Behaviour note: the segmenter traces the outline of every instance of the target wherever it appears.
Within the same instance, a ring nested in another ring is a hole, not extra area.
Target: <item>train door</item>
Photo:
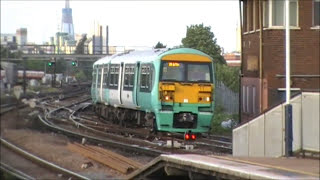
[[[135,73],[134,79],[134,83],[133,94],[134,104],[137,106],[135,107],[139,107],[138,96],[139,89],[140,85],[139,86],[140,72],[140,62],[137,62],[135,68],[134,75]]]
[[[97,79],[96,94],[96,98],[98,102],[101,102],[100,94],[101,90],[101,79],[102,69],[100,65],[98,65],[97,74]]]
[[[99,98],[100,102],[103,102],[103,86],[104,80],[103,82],[104,78],[104,67],[102,64],[101,69],[101,75],[99,81],[100,81],[99,94]]]
[[[122,79],[121,92],[121,101],[124,106],[131,108],[136,108],[133,97],[134,87],[135,64],[125,64],[123,67]]]
[[[93,69],[92,78],[92,83],[91,92],[91,96],[93,100],[93,102],[97,102],[97,100],[96,96],[97,92],[96,93],[97,89],[97,70],[96,65]]]
[[[102,97],[103,95],[102,100],[104,102],[108,102],[108,95],[109,93],[107,88],[108,82],[108,81],[109,65],[107,64],[104,65],[103,78],[103,90]]]
[[[108,84],[109,94],[109,104],[114,106],[118,106],[120,104],[119,95],[120,95],[119,91],[120,87],[119,89],[120,83],[119,85],[121,75],[120,68],[120,64],[110,64],[109,67],[109,80]]]
[[[123,104],[121,96],[122,96],[122,90],[123,92],[122,88],[123,84],[123,79],[124,69],[123,71],[124,67],[124,63],[122,61],[120,65],[119,79],[118,94],[118,96],[119,104]]]
[[[137,100],[141,108],[146,110],[147,112],[148,110],[150,111],[152,107],[151,104],[151,91],[153,86],[154,70],[153,65],[151,64],[141,64],[140,66],[139,81],[139,85],[137,88],[138,91],[137,96]]]

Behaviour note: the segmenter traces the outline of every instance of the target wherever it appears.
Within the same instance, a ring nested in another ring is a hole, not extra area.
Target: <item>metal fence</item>
[[[215,96],[217,106],[222,106],[225,112],[225,113],[232,114],[238,114],[239,112],[239,93],[237,93],[228,88],[223,82],[216,81],[215,92],[216,90],[216,98]]]

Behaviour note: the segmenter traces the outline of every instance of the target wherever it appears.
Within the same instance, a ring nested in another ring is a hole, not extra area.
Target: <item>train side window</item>
[[[134,72],[135,70],[134,65],[127,65],[129,64],[125,65],[124,81],[124,88],[122,89],[127,90],[128,90],[132,91],[134,86]]]
[[[129,74],[130,74],[129,81],[129,87],[133,89],[134,85],[134,77],[135,67],[133,66],[131,66]]]
[[[127,90],[129,86],[129,69],[127,64],[125,67],[124,82],[124,89]]]
[[[140,91],[145,92],[151,92],[153,83],[153,69],[152,65],[148,64],[149,65],[142,65],[141,68],[141,72],[140,87]]]
[[[119,65],[110,65],[110,71],[109,88],[112,89],[117,89],[118,87],[119,70]]]
[[[103,88],[107,88],[108,80],[108,71],[109,69],[107,64],[104,68],[104,72],[103,79],[104,77],[103,82]]]

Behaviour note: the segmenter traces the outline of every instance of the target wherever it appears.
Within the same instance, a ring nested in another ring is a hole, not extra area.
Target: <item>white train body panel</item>
[[[119,65],[118,87],[115,89],[108,87],[108,98],[107,100],[104,98],[107,91],[103,87],[102,83],[103,75],[103,71],[101,74],[100,86],[97,89],[98,102],[110,105],[116,107],[123,107],[133,109],[138,109],[138,104],[137,106],[135,98],[134,93],[137,93],[133,90],[124,90],[124,81],[125,67],[127,64],[134,65],[137,69],[137,64],[142,63],[150,63],[160,54],[166,51],[168,49],[157,49],[159,50],[147,51],[133,51],[128,53],[120,54],[116,54],[112,56],[102,58],[94,63],[94,66],[98,65],[99,66],[105,65],[109,64],[109,72],[111,69],[111,65]],[[134,81],[138,80],[134,76]],[[98,70],[97,75],[98,79],[98,77]]]

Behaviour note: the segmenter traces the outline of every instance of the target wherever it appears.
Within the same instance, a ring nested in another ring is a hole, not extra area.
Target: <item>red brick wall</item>
[[[311,29],[312,25],[312,0],[299,0],[299,29],[292,30],[290,31],[291,45],[291,75],[320,75],[320,66],[319,62],[320,57],[319,53],[320,45],[320,29]],[[285,75],[285,29],[267,29],[263,31],[263,76],[266,80],[268,85],[268,107],[278,103],[280,97],[277,88],[285,88],[285,79],[276,77],[276,74]],[[259,57],[259,32],[243,34],[243,71],[244,77],[254,77],[259,78],[259,69],[256,71],[247,71],[247,63],[248,57],[253,55]],[[292,78],[292,87],[296,88],[300,88],[303,90],[320,90],[320,78]]]

